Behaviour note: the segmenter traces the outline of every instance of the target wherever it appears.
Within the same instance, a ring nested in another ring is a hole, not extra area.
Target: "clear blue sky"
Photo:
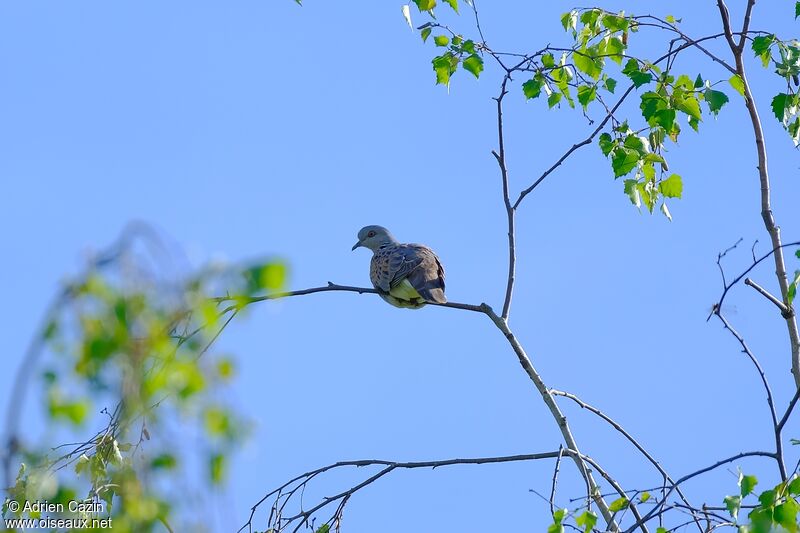
[[[506,274],[505,218],[495,160],[494,104],[499,72],[489,67],[479,81],[459,71],[449,92],[436,85],[429,61],[436,51],[408,29],[397,2],[277,2],[6,2],[0,8],[1,148],[4,308],[1,324],[5,345],[0,390],[7,390],[24,348],[58,282],[79,268],[86,253],[104,247],[132,219],[148,220],[172,238],[196,267],[216,256],[233,261],[274,254],[290,263],[292,289],[336,283],[368,286],[368,252],[350,252],[357,230],[368,223],[389,226],[400,240],[428,243],[446,265],[450,300],[501,306]],[[670,204],[674,220],[640,214],[628,201],[597,146],[584,147],[525,201],[518,217],[518,280],[510,323],[549,386],[574,392],[613,416],[642,441],[675,477],[742,450],[772,448],[766,404],[756,375],[732,338],[705,316],[721,290],[715,254],[743,236],[745,246],[726,263],[732,273],[749,264],[749,245],[769,249],[761,221],[752,137],[740,99],[726,86],[732,101],[717,120],[706,119],[698,136],[687,129],[669,155],[671,168],[684,176],[684,199]],[[248,507],[276,485],[297,473],[341,459],[375,458],[417,460],[549,451],[561,442],[553,422],[501,335],[480,315],[447,309],[398,310],[373,297],[333,292],[260,305],[226,332],[219,347],[236,355],[240,372],[233,400],[256,424],[252,437],[237,456],[228,489],[214,497],[212,531],[230,531],[245,521]],[[553,463],[460,467],[392,474],[353,498],[346,513],[346,531],[506,531],[545,528],[548,508],[530,489],[548,492]],[[508,153],[513,191],[520,191],[589,130],[579,112],[547,110],[543,101],[524,103],[518,84],[507,99]],[[482,2],[483,27],[490,45],[522,52],[568,41],[557,19],[569,3]],[[771,377],[780,407],[792,392],[785,327],[770,304],[744,286],[731,293],[732,317]],[[786,240],[800,240],[798,156],[762,98],[760,104],[770,148],[775,213]],[[659,479],[610,428],[564,402],[579,444],[631,489]],[[671,2],[671,9],[692,36],[719,31],[715,2]],[[758,2],[752,27],[795,35],[789,3]],[[723,469],[685,490],[713,505],[735,490],[736,476]],[[305,501],[345,488],[365,474],[333,476]],[[563,467],[559,504],[581,493],[572,465]],[[751,60],[755,88],[770,97],[782,87]],[[775,292],[772,270],[767,264],[752,277]],[[463,16],[446,18],[466,33],[474,31],[465,5]],[[684,56],[677,68],[696,75],[700,56]],[[726,72],[701,61],[709,79],[728,79]],[[755,460],[742,463],[747,471],[775,473]],[[790,436],[800,437],[799,418],[788,426]],[[662,50],[646,40],[633,51]],[[605,2],[611,10],[638,3]],[[737,21],[742,2],[730,2]]]

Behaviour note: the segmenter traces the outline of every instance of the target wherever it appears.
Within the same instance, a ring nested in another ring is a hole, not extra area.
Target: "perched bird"
[[[373,254],[370,266],[370,279],[382,298],[396,307],[416,309],[423,307],[427,303],[446,303],[444,269],[435,253],[429,248],[420,244],[403,244],[398,242],[386,228],[376,225],[363,227],[358,233],[358,240],[352,248],[364,247],[372,250]]]

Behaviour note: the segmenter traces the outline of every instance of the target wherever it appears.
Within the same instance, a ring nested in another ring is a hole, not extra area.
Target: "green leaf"
[[[574,52],[573,59],[576,68],[594,79],[598,79],[602,71],[602,61],[591,56],[586,48]]]
[[[650,498],[651,496],[649,492],[645,491],[646,492],[642,492],[640,496],[640,502],[643,503],[647,502]]]
[[[410,11],[410,6],[407,4],[403,4],[401,8],[402,14],[404,18],[408,25],[411,29],[413,32],[414,27],[412,21]]]
[[[473,74],[477,79],[484,68],[482,58],[476,54],[472,54],[462,61],[462,66],[463,68]]]
[[[456,13],[458,13],[458,1],[456,0],[445,0]]]
[[[268,262],[250,267],[243,272],[247,285],[247,290],[250,294],[263,290],[280,290],[284,286],[287,275],[287,268],[285,264],[278,262]]]
[[[608,156],[614,146],[614,141],[609,133],[602,133],[598,139],[598,143],[604,156]]]
[[[597,515],[593,512],[587,510],[575,518],[576,525],[581,528],[587,533],[591,532],[597,522]]]
[[[430,27],[426,27],[422,29],[420,34],[423,41],[424,42],[426,42],[432,30]]]
[[[655,92],[650,91],[642,94],[640,100],[641,100],[640,107],[643,116],[648,122],[652,126],[659,124],[663,125],[668,130],[674,120],[675,111],[669,108],[669,101],[663,96]],[[659,119],[657,113],[664,110],[671,111],[672,119],[668,120]]]
[[[171,454],[167,453],[163,453],[158,455],[151,460],[150,463],[151,468],[155,470],[161,469],[168,470],[175,468],[177,464],[177,459]]]
[[[318,528],[315,532],[316,533],[330,533],[330,527],[328,524],[324,524]]]
[[[756,57],[760,58],[764,67],[768,67],[771,57],[771,47],[775,40],[775,35],[768,35],[764,36],[755,36],[752,43],[752,49]]]
[[[610,59],[618,64],[621,64],[623,59],[623,54],[626,47],[622,41],[619,37],[609,37],[605,42],[605,53]]]
[[[629,26],[629,21],[626,17],[611,14],[607,14],[602,17],[602,23],[605,27],[607,29],[613,32],[618,32],[627,30]]]
[[[438,46],[443,47],[448,45],[450,41],[449,37],[448,37],[444,35],[438,35],[434,37],[434,42],[436,46]]]
[[[796,117],[794,121],[793,121],[788,125],[787,129],[793,141],[796,146],[800,143],[800,117]]]
[[[770,489],[763,492],[759,495],[758,499],[762,506],[769,508],[774,506],[776,499],[777,493],[775,489]]]
[[[738,74],[734,74],[729,80],[730,85],[742,96],[746,95],[745,94],[744,82],[742,78]]]
[[[787,113],[786,113],[791,96],[785,93],[779,93],[773,98],[771,106],[774,114],[778,121],[785,125],[787,122]]]
[[[438,84],[449,85],[450,77],[454,73],[459,61],[450,51],[440,56],[435,57],[432,62],[436,75],[436,83]]]
[[[554,523],[548,527],[548,533],[563,532],[564,530],[562,523],[567,514],[567,509],[558,509],[553,513],[553,517]]]
[[[210,479],[214,485],[219,485],[223,480],[225,475],[226,461],[225,456],[219,453],[213,453],[209,458],[209,463],[208,463]]]
[[[789,483],[788,488],[790,494],[795,495],[800,495],[800,477],[796,477]]]
[[[620,497],[612,502],[609,507],[610,511],[615,513],[628,507],[630,501],[625,497]]]
[[[789,497],[782,503],[775,507],[773,515],[773,520],[779,524],[785,529],[791,533],[795,533],[798,529],[797,518],[798,510],[800,510],[800,504],[797,503],[794,498]]]
[[[652,74],[649,72],[644,72],[639,69],[639,65],[636,59],[630,59],[628,61],[623,69],[622,73],[630,78],[636,88],[637,88],[652,81]]]
[[[543,88],[544,80],[540,73],[533,78],[527,81],[522,84],[522,88],[526,99],[530,99],[539,97]]]
[[[662,202],[660,209],[662,213],[670,222],[672,221],[672,217],[667,205],[666,202]]]
[[[542,65],[546,68],[553,68],[555,65],[555,61],[553,55],[549,53],[545,53],[541,58]]]
[[[701,87],[704,84],[700,75],[693,81],[687,74],[681,74],[674,82],[675,87],[683,89],[687,91],[691,91],[697,87],[698,87],[697,83],[699,82]],[[669,77],[666,77],[665,80],[669,80]]]
[[[76,474],[79,475],[84,471],[85,471],[88,466],[90,462],[89,458],[86,454],[82,454],[79,458],[75,465],[74,469]]]
[[[772,507],[766,508],[756,507],[747,515],[751,522],[747,529],[753,533],[772,533],[775,531],[773,519],[774,518],[773,514],[774,510]]]
[[[631,201],[637,208],[641,208],[641,198],[637,186],[639,182],[635,179],[626,179],[624,182],[624,191],[626,195],[628,195]]]
[[[647,153],[647,146],[648,140],[642,137],[636,135],[630,134],[625,138],[623,143],[625,147],[633,149],[637,151],[642,158]]]
[[[701,120],[702,115],[698,101],[695,97],[691,96],[687,96],[676,101],[676,107],[681,111],[687,114],[688,116],[697,120]]]
[[[621,146],[617,146],[612,152],[612,170],[613,168],[615,178],[628,174],[636,167],[640,159],[639,154],[637,151]]]
[[[693,88],[697,89],[703,87],[704,83],[704,82],[701,75],[699,74],[698,74],[693,85]]]
[[[795,18],[796,20],[799,16],[800,18],[800,2],[795,2]]]
[[[618,82],[614,79],[610,77],[606,78],[604,82],[604,86],[610,93],[614,93],[617,83]]]
[[[737,520],[739,511],[741,506],[741,497],[737,495],[738,496],[726,496],[723,501],[726,508],[733,518],[735,520]]]
[[[667,178],[661,181],[658,186],[660,192],[663,196],[673,198],[681,198],[682,192],[682,180],[680,176],[676,174],[672,174]]]
[[[562,95],[563,94],[559,93],[553,92],[548,98],[548,104],[549,108],[553,108],[555,106],[561,101]]]
[[[704,97],[709,107],[710,112],[716,116],[720,110],[729,100],[728,96],[724,92],[709,89],[704,92]]]
[[[585,110],[590,102],[596,99],[596,86],[582,85],[578,87],[577,96],[578,100],[584,109]]]
[[[436,0],[413,0],[417,6],[419,11],[423,12],[432,10],[436,5]]]
[[[795,272],[794,278],[788,288],[787,299],[789,305],[792,305],[794,298],[795,300],[797,289],[798,283],[800,283],[800,269]]]
[[[575,30],[577,26],[577,16],[578,14],[576,10],[571,11],[563,14],[560,19],[563,27],[566,32],[570,29]]]
[[[740,474],[739,480],[739,484],[741,489],[741,497],[743,498],[752,493],[754,488],[758,482],[756,477],[751,475],[744,475]]]

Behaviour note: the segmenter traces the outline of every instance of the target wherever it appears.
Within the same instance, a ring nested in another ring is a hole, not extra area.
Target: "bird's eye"
[[[369,232],[368,232],[367,236],[370,237],[374,237],[376,235],[375,231],[371,231]]]

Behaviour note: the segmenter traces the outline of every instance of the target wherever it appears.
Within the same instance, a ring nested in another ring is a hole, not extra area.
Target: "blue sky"
[[[6,252],[0,269],[7,301],[2,319],[6,369],[14,370],[50,296],[91,250],[103,248],[131,220],[145,220],[162,230],[195,267],[212,258],[282,257],[290,264],[292,289],[336,283],[368,286],[368,252],[350,250],[360,226],[384,224],[401,240],[427,243],[437,251],[447,270],[447,294],[452,301],[502,305],[506,266],[505,216],[495,160],[494,104],[499,72],[490,65],[479,81],[459,71],[449,92],[435,84],[429,61],[437,52],[411,32],[392,2],[281,2],[4,3],[0,9],[0,64],[3,70],[0,175],[5,199],[0,215]],[[687,129],[669,155],[671,169],[684,176],[684,199],[669,204],[674,220],[639,213],[626,198],[597,146],[583,148],[524,201],[518,216],[518,279],[510,323],[549,386],[575,393],[617,419],[676,477],[742,450],[772,447],[766,405],[756,375],[731,336],[705,317],[721,290],[715,255],[741,237],[745,244],[725,263],[731,274],[747,266],[753,241],[765,252],[769,242],[760,219],[755,154],[744,107],[731,89],[731,102],[716,120],[707,117],[698,136]],[[484,316],[447,309],[399,310],[372,296],[326,293],[259,305],[221,337],[219,348],[236,355],[240,372],[233,401],[257,424],[253,435],[235,461],[228,490],[216,496],[212,530],[228,531],[244,522],[249,506],[283,480],[309,469],[342,459],[374,458],[416,460],[550,451],[560,443],[555,425],[504,340]],[[345,515],[347,531],[504,531],[545,527],[549,509],[530,489],[548,492],[552,463],[468,467],[394,473],[353,498]],[[565,150],[590,131],[581,113],[526,101],[515,84],[506,109],[508,159],[513,191],[526,187]],[[558,19],[569,3],[482,3],[482,23],[488,42],[500,50],[531,51],[550,43],[569,44]],[[786,241],[800,240],[798,158],[792,143],[770,115],[769,100],[782,86],[750,61],[770,149],[775,214]],[[733,322],[747,338],[770,376],[780,407],[791,395],[786,329],[771,305],[744,286],[732,291]],[[581,446],[631,489],[658,480],[616,433],[584,412],[562,403]],[[691,36],[718,32],[716,5],[674,1],[670,9]],[[752,27],[794,36],[790,5],[758,3]],[[736,477],[724,469],[687,488],[687,493],[715,505],[735,489]],[[729,77],[696,55],[685,55],[677,68],[715,80]],[[581,495],[575,470],[565,466],[558,502]],[[317,497],[347,487],[364,473],[320,483]],[[466,13],[446,20],[470,35],[474,30]],[[776,292],[767,264],[752,277]],[[661,51],[664,46],[642,37],[634,52]],[[754,459],[743,463],[745,470],[775,475]],[[13,373],[2,372],[0,389],[7,390]],[[800,437],[796,419],[787,426],[790,436]],[[621,10],[625,2],[607,2],[604,7]],[[639,117],[634,100],[628,115]]]

